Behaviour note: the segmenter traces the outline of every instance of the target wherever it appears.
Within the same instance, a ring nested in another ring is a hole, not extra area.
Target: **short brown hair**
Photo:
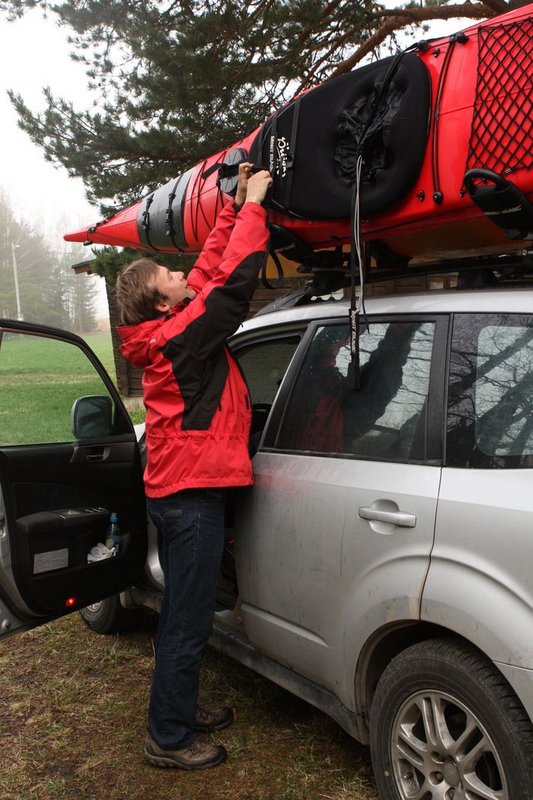
[[[165,297],[155,288],[154,281],[157,274],[158,264],[150,258],[140,258],[123,267],[118,277],[116,287],[116,297],[120,312],[121,324],[136,324],[148,320],[156,318],[162,314],[156,308],[157,303],[165,301]]]

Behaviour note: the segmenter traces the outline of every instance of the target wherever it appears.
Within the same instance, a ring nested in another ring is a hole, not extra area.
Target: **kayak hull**
[[[302,242],[308,249],[317,250],[350,244],[354,198],[359,207],[361,231],[365,241],[374,242],[406,260],[464,257],[472,253],[501,253],[524,248],[529,240],[529,230],[512,231],[485,214],[465,187],[465,174],[470,170],[490,170],[517,189],[526,206],[533,201],[533,4],[465,29],[461,34],[436,40],[398,58],[378,61],[314,88],[284,106],[244,139],[213,155],[132,206],[91,227],[65,235],[65,239],[152,251],[199,253],[223,205],[229,201],[237,179],[219,177],[217,165],[233,165],[246,158],[271,170],[274,180],[269,219],[279,235],[273,235],[274,246],[286,246],[289,241]],[[362,177],[357,181],[355,166],[358,153],[363,152]]]

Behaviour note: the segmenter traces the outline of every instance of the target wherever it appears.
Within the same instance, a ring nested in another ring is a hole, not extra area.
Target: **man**
[[[117,282],[117,297],[124,324],[118,328],[125,357],[143,370],[143,395],[146,408],[147,463],[144,476],[149,512],[161,535],[165,589],[159,623],[155,665],[148,717],[148,734],[143,751],[151,765],[198,769],[220,764],[227,756],[226,750],[195,734],[220,730],[234,721],[232,708],[208,710],[197,705],[200,664],[213,621],[216,584],[224,543],[224,489],[253,483],[248,447],[251,407],[247,388],[237,365],[224,343],[245,319],[257,281],[257,274],[266,259],[268,240],[265,210],[260,206],[272,181],[266,170],[252,175],[250,163],[240,167],[235,203],[225,205],[188,279],[180,272],[172,272],[146,258],[132,263],[123,270]]]

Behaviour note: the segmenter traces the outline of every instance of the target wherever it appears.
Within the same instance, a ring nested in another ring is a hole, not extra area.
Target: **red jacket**
[[[194,299],[180,304],[161,318],[118,328],[124,356],[143,371],[143,394],[146,411],[147,462],[144,477],[147,496],[153,498],[165,496],[184,489],[250,485],[253,481],[248,445],[251,411],[249,394],[238,365],[225,345],[226,338],[235,332],[247,315],[250,300],[257,284],[257,276],[266,256],[268,237],[265,209],[254,203],[246,203],[237,215],[231,202],[219,214],[217,222],[188,278],[188,285],[198,293]]]

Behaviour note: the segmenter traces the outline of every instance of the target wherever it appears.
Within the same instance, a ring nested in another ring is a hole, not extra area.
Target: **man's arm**
[[[188,276],[188,285],[198,293],[212,279],[214,274],[218,269],[235,224],[237,212],[246,200],[246,196],[248,179],[251,173],[251,163],[245,162],[239,166],[239,177],[236,196],[234,202],[227,203],[218,216],[214,227],[207,238],[201,253]]]
[[[257,284],[257,277],[267,255],[269,236],[266,211],[261,205],[271,180],[269,173],[264,171],[250,178],[247,200],[237,220],[216,275],[187,307],[164,323],[162,333],[166,340],[163,351],[172,360],[187,356],[202,361],[223,345],[227,337],[234,333],[245,318],[249,308],[249,303]]]

